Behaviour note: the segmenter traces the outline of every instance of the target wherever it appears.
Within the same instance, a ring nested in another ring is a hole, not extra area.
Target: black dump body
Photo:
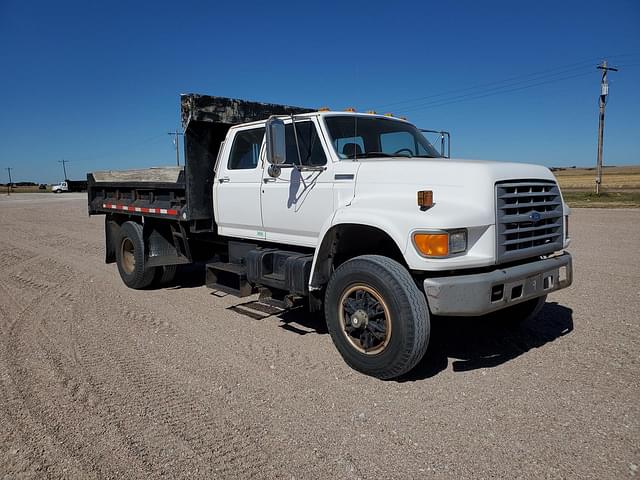
[[[87,174],[89,214],[120,213],[173,219],[189,222],[190,231],[213,231],[215,226],[212,193],[215,174],[214,167],[220,146],[231,126],[266,119],[272,115],[283,115],[307,113],[315,110],[305,108],[194,94],[182,94],[181,99],[181,118],[184,131],[184,167],[164,167],[139,170],[96,172]]]
[[[69,179],[65,180],[67,182],[67,186],[70,192],[82,192],[87,191],[87,181],[85,180],[67,180]]]

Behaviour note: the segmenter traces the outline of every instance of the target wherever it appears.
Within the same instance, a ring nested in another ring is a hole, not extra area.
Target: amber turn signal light
[[[448,255],[449,251],[449,237],[448,233],[416,233],[413,237],[414,243],[419,252],[423,255],[431,257],[443,257]]]
[[[417,203],[420,208],[429,208],[433,206],[433,191],[417,191]]]

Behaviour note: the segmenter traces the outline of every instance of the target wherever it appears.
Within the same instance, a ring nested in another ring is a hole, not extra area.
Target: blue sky
[[[605,56],[622,70],[609,76],[611,86],[605,133],[605,164],[640,164],[640,2],[634,0],[555,2],[397,1],[387,2],[194,2],[49,2],[0,0],[0,167],[13,166],[14,181],[53,182],[63,177],[59,159],[68,159],[70,178],[83,178],[87,171],[174,164],[175,155],[168,131],[179,126],[179,93],[193,92],[313,107],[370,109],[404,115],[421,127],[451,130],[454,156],[542,163],[548,166],[595,164],[599,75],[594,66]]]

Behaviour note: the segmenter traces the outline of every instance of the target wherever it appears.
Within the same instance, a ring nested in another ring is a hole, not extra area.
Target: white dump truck
[[[52,193],[77,192],[82,192],[87,191],[87,180],[71,180],[67,179],[57,184],[52,185],[51,189]]]
[[[312,310],[323,310],[332,341],[348,364],[362,373],[385,379],[397,377],[412,369],[425,353],[429,341],[431,316],[480,316],[501,310],[515,321],[537,314],[549,293],[570,286],[572,279],[571,255],[563,250],[569,245],[568,214],[558,184],[548,168],[528,164],[453,159],[427,141],[421,130],[407,121],[383,115],[348,112],[322,111],[191,94],[182,96],[182,118],[185,135],[185,166],[88,173],[89,214],[105,214],[106,262],[116,262],[124,284],[140,290],[172,279],[178,264],[201,262],[206,265],[208,287],[240,296],[260,293],[260,301],[289,306],[304,302]]]

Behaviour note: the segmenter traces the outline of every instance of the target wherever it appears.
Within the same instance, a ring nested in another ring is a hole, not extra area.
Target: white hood
[[[426,226],[432,225],[441,228],[454,228],[460,226],[487,225],[495,224],[495,182],[507,180],[545,180],[556,181],[550,169],[542,166],[520,163],[453,159],[407,158],[398,157],[379,159],[364,159],[359,161],[360,165],[357,173],[354,203],[366,202],[372,205],[377,204],[378,208],[390,215],[403,215],[409,213],[420,216],[420,220]],[[417,193],[421,190],[433,190],[434,206],[426,212],[420,212],[417,208]]]
[[[423,158],[413,158],[395,157],[397,158],[365,159],[359,160],[362,164],[358,174],[358,182],[377,182],[382,178],[387,184],[392,183],[414,185],[418,182],[425,190],[430,186],[466,186],[482,184],[493,187],[496,182],[511,179],[542,179],[555,181],[555,177],[548,168],[538,165],[522,163],[459,159]]]

